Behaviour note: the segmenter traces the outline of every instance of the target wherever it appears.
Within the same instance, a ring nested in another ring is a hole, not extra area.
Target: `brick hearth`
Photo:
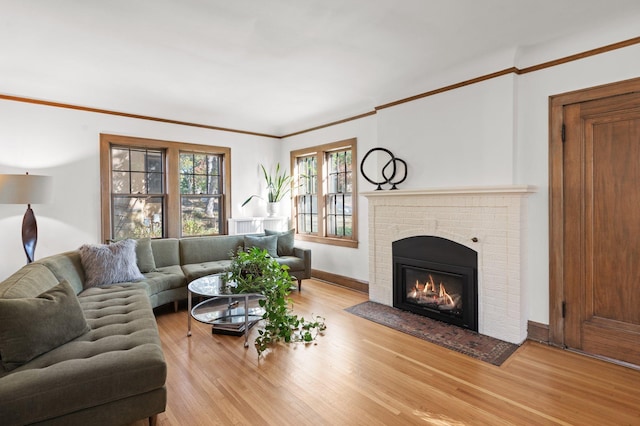
[[[428,190],[389,190],[362,193],[369,201],[369,300],[391,306],[393,305],[393,279],[392,242],[407,237],[422,235],[431,235],[449,239],[476,250],[478,255],[478,329],[480,333],[513,343],[520,343],[526,339],[528,309],[526,301],[526,287],[524,271],[526,267],[526,207],[527,195],[535,190],[530,186],[500,186],[432,189]]]

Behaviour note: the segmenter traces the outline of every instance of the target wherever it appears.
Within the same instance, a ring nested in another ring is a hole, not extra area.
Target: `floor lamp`
[[[34,213],[30,204],[36,204],[45,203],[49,201],[51,197],[51,177],[47,176],[29,175],[28,173],[23,175],[9,174],[0,174],[0,204],[27,204],[27,209],[23,218],[22,227],[22,237],[23,245],[27,259],[27,263],[33,262],[37,239],[37,225]]]

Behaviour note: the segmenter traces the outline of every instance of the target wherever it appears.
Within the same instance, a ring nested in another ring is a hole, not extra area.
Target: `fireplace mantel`
[[[478,253],[478,329],[480,333],[518,344],[526,338],[528,307],[526,283],[527,251],[526,247],[527,229],[526,209],[528,196],[536,191],[536,187],[528,185],[505,185],[501,186],[477,186],[399,190],[382,190],[360,193],[368,199],[369,233],[369,299],[393,307],[393,267],[391,246],[394,241],[411,236],[429,235],[446,238],[473,249]]]
[[[367,198],[374,197],[387,197],[400,196],[423,195],[446,195],[465,194],[469,195],[476,194],[517,194],[532,193],[537,191],[536,186],[526,185],[505,185],[501,186],[476,186],[454,187],[432,188],[409,190],[382,190],[363,192],[359,193]]]

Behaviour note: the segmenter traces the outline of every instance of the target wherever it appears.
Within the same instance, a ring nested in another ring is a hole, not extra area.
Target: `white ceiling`
[[[429,76],[468,61],[497,52],[534,45],[640,15],[640,0],[143,0],[0,0],[0,94],[11,95],[276,135],[290,133],[370,111],[380,105],[433,89],[425,84]]]

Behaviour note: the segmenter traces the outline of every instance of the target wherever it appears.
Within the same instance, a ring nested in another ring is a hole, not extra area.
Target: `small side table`
[[[257,300],[265,298],[261,293],[246,293],[238,294],[230,292],[229,287],[233,287],[236,283],[228,282],[225,289],[222,278],[224,274],[215,274],[196,279],[188,284],[188,329],[187,336],[191,336],[191,317],[200,322],[212,325],[212,332],[237,335],[245,334],[244,346],[248,348],[248,332],[252,325],[261,320],[265,310],[258,306]],[[193,294],[208,298],[192,307]]]

